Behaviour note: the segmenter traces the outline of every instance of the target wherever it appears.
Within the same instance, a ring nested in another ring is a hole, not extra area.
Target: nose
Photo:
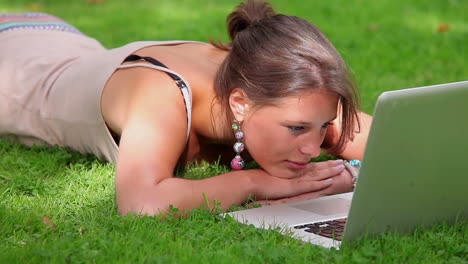
[[[310,157],[310,158],[315,157],[320,155],[320,148],[321,142],[317,140],[311,140],[309,139],[301,144],[299,148],[299,152],[303,155]]]

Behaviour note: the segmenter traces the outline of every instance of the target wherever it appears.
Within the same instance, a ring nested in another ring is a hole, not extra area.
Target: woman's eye
[[[330,125],[332,125],[332,123],[330,122],[325,123],[322,127],[322,128],[326,128]]]
[[[304,129],[304,127],[302,126],[288,126],[288,129],[292,131],[299,131]]]

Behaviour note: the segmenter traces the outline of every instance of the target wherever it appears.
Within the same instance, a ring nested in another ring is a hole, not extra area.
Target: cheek
[[[278,129],[255,126],[250,127],[246,128],[245,137],[245,142],[249,152],[256,161],[260,163],[264,162],[273,161],[277,159],[286,159],[293,148],[293,143],[287,134],[282,131],[278,131]]]
[[[298,144],[291,137],[287,130],[281,131],[281,127],[271,127],[261,126],[257,124],[256,126],[252,125],[244,127],[244,135],[245,133],[244,141],[252,158],[268,173],[277,177],[284,178],[292,178],[297,177],[296,173],[289,170],[285,167],[284,161],[290,158],[291,155],[294,154],[295,145]]]
[[[265,143],[272,139],[271,138],[269,134],[264,132],[264,129],[259,129],[255,127],[249,127],[245,129],[245,136],[244,138],[246,146],[248,150],[252,156],[257,156],[257,154],[268,150],[268,144]]]

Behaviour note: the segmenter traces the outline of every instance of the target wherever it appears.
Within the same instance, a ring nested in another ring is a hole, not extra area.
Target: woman
[[[94,153],[101,159],[116,162],[116,187],[119,213],[134,212],[151,215],[167,211],[170,205],[182,209],[197,208],[207,199],[219,201],[223,209],[244,202],[248,197],[275,202],[303,199],[352,190],[353,178],[341,160],[316,163],[308,163],[311,158],[320,154],[320,148],[346,159],[361,159],[371,117],[358,112],[357,95],[347,67],[337,51],[315,25],[294,16],[276,15],[267,2],[246,1],[228,16],[228,29],[232,42],[228,44],[205,43],[186,41],[135,42],[107,51],[99,42],[82,34],[76,29],[55,17],[36,13],[0,15],[0,99],[0,134],[13,134],[26,144],[38,141],[70,147],[78,151]],[[234,171],[203,180],[190,180],[172,177],[174,169],[191,161],[216,160],[220,157],[223,162],[231,163]],[[242,170],[244,159],[253,158],[262,169]]]

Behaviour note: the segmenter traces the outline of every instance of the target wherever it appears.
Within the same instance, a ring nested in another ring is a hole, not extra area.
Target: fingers
[[[270,186],[276,185],[273,191],[263,192],[262,195],[257,196],[259,199],[258,203],[263,204],[273,204],[286,202],[297,201],[314,198],[328,194],[345,192],[351,190],[353,185],[351,172],[347,170],[342,160],[330,160],[330,161],[311,163],[306,170],[303,171],[299,177],[291,179],[279,179],[274,177],[270,178],[275,180],[276,184],[271,185],[267,184]],[[266,187],[268,185],[261,185]]]
[[[304,172],[303,175],[297,178],[290,181],[290,191],[288,196],[293,196],[319,191],[327,188],[331,186],[335,180],[334,181],[334,177],[341,174],[345,170],[345,166],[343,165],[343,161],[329,161],[325,162],[321,162],[321,164],[313,165]]]
[[[341,174],[345,169],[345,167],[342,160],[334,161],[336,160],[330,160],[332,161],[319,162],[312,164],[306,169],[302,171],[298,177],[289,179],[278,178],[267,174],[266,177],[259,177],[256,179],[262,179],[263,183],[255,185],[259,187],[254,195],[260,200],[267,199],[278,199],[306,194],[313,195],[309,193],[320,191],[328,188],[333,185],[335,180],[334,177]]]
[[[334,177],[333,176],[334,181],[333,185],[332,185],[327,188],[323,190],[320,191],[326,195],[327,195],[352,191],[354,187],[354,182],[353,177],[349,171],[348,170],[344,170],[341,174]]]
[[[325,189],[329,187],[333,184],[334,180],[334,179],[329,177],[329,178],[323,180],[319,180],[313,179],[308,180],[304,178],[302,179],[291,180],[291,188],[293,189],[288,196],[296,196],[302,194],[319,191]]]
[[[339,159],[337,160],[330,160],[318,162],[310,162],[307,167],[311,169],[312,170],[319,170],[333,167],[344,164],[343,160]]]
[[[344,171],[345,170],[345,166],[342,161],[340,162],[327,162],[328,164],[313,165],[308,168],[301,174],[303,175],[298,178],[312,179],[317,180],[322,180],[338,175]]]

